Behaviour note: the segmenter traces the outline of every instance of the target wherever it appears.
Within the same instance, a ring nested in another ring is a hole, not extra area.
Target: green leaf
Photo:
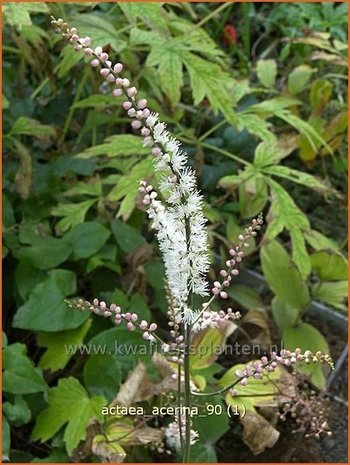
[[[234,386],[238,394],[233,397],[229,393],[225,396],[225,400],[229,405],[236,406],[238,411],[242,413],[243,407],[248,411],[257,412],[255,406],[261,406],[274,400],[276,394],[279,393],[279,384],[284,373],[283,369],[281,367],[277,367],[275,371],[268,374],[264,374],[261,379],[250,378],[247,385],[243,386],[239,383]],[[223,388],[232,384],[237,378],[236,371],[245,371],[245,364],[238,364],[228,369],[218,383],[219,387]]]
[[[11,442],[10,427],[9,423],[4,414],[2,417],[2,460],[5,462],[9,461],[10,445]]]
[[[258,175],[246,181],[239,186],[239,205],[240,213],[243,218],[251,218],[255,216],[261,212],[264,208],[268,200],[268,187],[266,182],[263,176]]]
[[[170,53],[170,54],[159,55],[164,57],[163,58],[160,63],[158,69],[160,79],[160,83],[163,91],[169,99],[173,106],[177,105],[179,103],[181,96],[181,90],[183,83],[183,75],[182,62],[179,56]],[[164,50],[160,53],[164,54]]]
[[[47,348],[47,349],[42,356],[39,363],[39,367],[43,369],[48,369],[54,372],[65,367],[73,354],[67,350],[68,347],[81,345],[87,333],[91,326],[91,319],[87,319],[83,324],[83,325],[73,330],[53,333],[38,333],[37,338],[37,342],[38,346]]]
[[[103,144],[98,145],[89,148],[83,152],[76,155],[77,158],[83,158],[85,159],[101,155],[106,155],[109,157],[128,157],[132,155],[149,155],[149,149],[143,146],[141,137],[130,134],[119,134],[117,135],[108,137],[104,140]]]
[[[88,200],[78,203],[71,203],[59,204],[51,210],[51,215],[59,217],[64,217],[57,223],[56,228],[57,230],[63,233],[72,227],[84,222],[84,220],[88,210],[97,202],[97,198],[92,200]]]
[[[135,207],[137,199],[139,196],[139,181],[149,177],[149,175],[152,171],[153,167],[153,161],[149,156],[135,165],[128,174],[121,177],[116,185],[108,195],[108,200],[112,201],[117,201],[123,199],[118,212],[118,217],[122,217],[126,221],[130,216]]]
[[[270,88],[274,86],[277,74],[277,65],[275,60],[271,59],[265,60],[259,60],[256,67],[257,75],[259,80],[265,87]]]
[[[273,176],[277,176],[305,186],[310,188],[322,194],[329,193],[334,193],[334,189],[321,180],[314,176],[310,174],[294,169],[290,168],[286,166],[279,165],[277,166],[269,166],[262,169],[263,173],[268,174]]]
[[[333,250],[320,250],[311,255],[311,261],[312,269],[317,272],[321,280],[330,281],[347,280],[348,274],[348,263],[346,259],[342,254],[338,253]]]
[[[69,463],[69,460],[67,455],[66,452],[60,449],[53,449],[51,453],[46,457],[44,458],[40,458],[36,457],[30,462],[33,463]]]
[[[134,228],[118,219],[116,219],[111,222],[111,226],[113,234],[117,243],[123,252],[128,254],[135,250],[146,242],[144,239],[136,228]]]
[[[40,369],[34,367],[33,362],[26,356],[26,347],[24,344],[16,343],[3,348],[3,367],[4,371],[3,376],[3,391],[13,394],[26,394],[38,392],[46,392],[47,386]]]
[[[60,56],[60,61],[58,65],[57,72],[57,76],[60,80],[67,75],[73,67],[83,59],[83,53],[77,53],[71,45],[66,45],[62,50]]]
[[[26,3],[14,3],[6,2],[2,7],[2,11],[4,15],[5,20],[9,25],[14,26],[21,30],[23,26],[30,26],[32,23],[30,16],[30,13],[35,12],[42,13],[46,13],[49,11],[47,5],[44,3],[34,3],[30,2]]]
[[[121,375],[119,362],[117,358],[112,355],[107,354],[103,355],[91,355],[86,363],[85,363],[83,372],[84,380],[84,384],[91,395],[103,395],[108,401],[112,401],[116,396],[121,383]]]
[[[193,95],[194,105],[198,105],[206,97],[207,97],[215,114],[221,111],[229,123],[236,125],[238,121],[238,118],[232,107],[234,103],[227,90],[227,86],[230,81],[229,77],[217,64],[211,63],[191,53],[187,52],[181,54],[183,62],[189,73]]]
[[[212,365],[214,361],[218,358],[221,349],[225,347],[226,339],[233,333],[237,327],[234,323],[230,323],[217,328],[207,328],[199,333],[195,334],[191,343],[191,355],[190,360],[191,374],[197,370],[205,369]]]
[[[303,233],[311,227],[306,216],[297,206],[292,198],[282,186],[270,178],[265,178],[270,186],[272,195],[272,201],[269,213],[270,221],[265,236],[268,239],[273,239],[286,228],[289,232],[291,236],[293,248],[292,249],[293,261],[297,266],[303,278],[305,278],[310,274],[311,268],[310,259],[305,246],[305,239]]]
[[[288,79],[288,89],[291,94],[296,94],[302,91],[305,87],[310,79],[311,75],[316,71],[308,65],[299,65],[289,74]]]
[[[293,307],[283,300],[275,296],[272,301],[272,312],[274,319],[278,326],[281,333],[286,327],[292,326],[298,322],[300,315],[300,310]]]
[[[319,351],[325,354],[329,354],[329,348],[327,342],[319,331],[308,323],[302,322],[295,326],[286,328],[282,337],[285,349],[294,350],[296,348],[300,348],[302,352],[309,350],[315,353]],[[308,364],[303,362],[296,365],[296,369],[301,373],[307,374],[311,376],[311,381],[320,389],[325,389],[325,377],[322,366],[319,362]]]
[[[329,101],[332,95],[333,85],[330,81],[323,79],[316,79],[311,86],[309,97],[310,103],[314,112],[320,113]]]
[[[264,305],[260,297],[258,292],[254,289],[245,285],[237,284],[233,284],[228,289],[228,293],[232,299],[240,305],[248,310],[258,309],[260,308],[264,308]]]
[[[259,115],[253,114],[246,114],[242,112],[239,115],[239,124],[243,126],[246,130],[252,134],[256,135],[258,137],[262,140],[268,142],[272,144],[276,142],[276,137],[270,130],[271,124],[264,120]]]
[[[266,142],[262,142],[255,148],[254,161],[254,166],[260,170],[266,167],[277,164],[280,162],[283,157],[283,155],[279,149],[277,144],[273,144]]]
[[[327,282],[323,282],[320,284],[315,286],[313,290],[313,297],[318,300],[322,301],[334,307],[347,312],[346,300],[348,295],[348,281],[347,281]]]
[[[25,262],[20,261],[17,266],[15,273],[15,281],[18,292],[22,300],[26,300],[29,294],[37,284],[42,281],[46,277],[46,273],[35,268],[30,266]]]
[[[28,265],[41,270],[45,270],[57,267],[68,259],[72,252],[71,246],[64,239],[60,239],[49,236],[39,238],[30,246],[23,246],[16,255],[21,260],[25,261]]]
[[[97,94],[95,94],[88,97],[78,101],[71,107],[75,109],[80,108],[87,108],[94,107],[94,108],[110,106],[115,106],[118,104],[118,100],[114,97],[111,95]]]
[[[129,22],[135,24],[137,19],[139,19],[146,25],[153,29],[163,33],[163,35],[167,35],[168,31],[167,12],[163,9],[162,2],[151,3],[137,2],[121,2],[117,4],[121,9],[127,18]]]
[[[190,461],[200,463],[217,463],[216,449],[215,445],[219,438],[229,430],[229,421],[225,407],[220,396],[211,396],[210,401],[200,400],[196,399],[196,404],[199,408],[200,415],[204,417],[197,416],[193,418],[193,429],[198,432],[199,437],[198,442],[191,446],[191,452]],[[216,414],[208,415],[207,410],[208,403],[215,408],[215,406],[221,406],[221,414]]]
[[[277,241],[274,240],[262,246],[260,254],[261,262],[264,275],[270,287],[278,298],[292,307],[297,309],[301,312],[306,308],[310,301],[310,298],[307,286],[300,276],[300,274],[286,251]]]
[[[307,229],[304,233],[305,238],[307,242],[311,245],[312,248],[316,250],[329,249],[335,251],[339,251],[339,247],[337,243],[331,239],[325,236],[318,231],[311,229]]]
[[[64,236],[64,240],[70,245],[73,251],[73,259],[78,260],[89,257],[96,254],[103,246],[106,242],[110,235],[110,231],[104,226],[96,222],[85,222],[75,226]]]
[[[20,395],[16,395],[14,399],[14,403],[8,402],[3,403],[3,412],[6,416],[12,425],[17,426],[21,426],[29,422],[31,418],[31,412],[25,400]]]
[[[52,126],[42,124],[38,121],[34,119],[22,116],[17,119],[13,125],[10,132],[11,136],[23,135],[27,135],[34,136],[40,138],[46,138],[51,136],[55,134],[55,132]]]
[[[68,454],[71,455],[81,440],[86,439],[86,430],[89,422],[93,417],[102,420],[102,407],[104,407],[106,402],[104,397],[99,396],[89,397],[85,390],[75,378],[71,378],[60,379],[57,387],[49,389],[49,404],[48,408],[39,414],[36,419],[36,423],[32,433],[32,440],[37,441],[37,440],[46,441],[54,436],[62,427],[66,425],[63,438],[65,443]]]
[[[120,53],[125,48],[126,42],[119,37],[119,33],[112,24],[112,23],[103,18],[108,18],[108,15],[100,16],[94,13],[81,13],[78,15],[73,15],[72,22],[78,30],[81,37],[88,36],[92,38],[94,44],[102,46],[110,45],[116,52]]]
[[[29,296],[27,302],[18,309],[14,317],[13,326],[17,328],[51,332],[63,331],[79,327],[90,315],[69,309],[64,301],[65,297],[76,293],[76,278],[73,272],[66,270],[54,270],[45,281],[38,284],[33,290]]]

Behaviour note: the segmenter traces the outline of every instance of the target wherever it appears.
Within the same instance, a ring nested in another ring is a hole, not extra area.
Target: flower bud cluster
[[[241,318],[240,312],[235,312],[230,308],[228,308],[225,313],[224,309],[219,311],[219,312],[207,310],[203,312],[198,320],[194,322],[192,329],[195,334],[207,328],[213,328],[225,325],[228,321],[233,320],[237,320]]]
[[[245,366],[244,370],[238,370],[234,373],[238,379],[233,383],[234,385],[238,384],[245,386],[248,384],[249,378],[261,379],[265,375],[275,371],[279,364],[287,367],[295,365],[297,362],[314,363],[325,363],[329,365],[333,368],[333,362],[330,356],[319,351],[314,354],[308,350],[303,353],[299,347],[293,351],[282,349],[279,355],[275,352],[272,352],[270,356],[270,361],[265,355],[259,360],[253,361]],[[238,394],[237,390],[232,386],[229,392],[233,396],[237,396]]]
[[[92,303],[82,299],[78,299],[76,300],[67,300],[65,301],[70,308],[81,310],[88,310],[95,314],[103,316],[106,318],[113,318],[113,320],[116,325],[120,325],[122,321],[126,322],[126,327],[129,331],[133,331],[137,328],[141,330],[143,339],[151,342],[155,342],[156,338],[153,333],[157,330],[157,323],[149,323],[145,320],[140,319],[137,313],[133,313],[129,312],[123,313],[120,306],[113,303],[109,306],[103,301],[99,301],[98,299],[94,299]]]
[[[237,266],[243,259],[244,255],[243,249],[249,246],[249,242],[248,242],[250,238],[256,236],[258,230],[260,230],[263,223],[262,215],[259,215],[258,218],[252,220],[251,225],[244,230],[244,234],[240,234],[238,237],[239,241],[237,245],[229,250],[230,258],[226,262],[227,269],[221,269],[219,273],[223,280],[221,281],[215,281],[211,290],[212,294],[216,296],[219,296],[223,299],[227,299],[228,295],[225,290],[230,284],[233,276],[237,276],[239,273]]]

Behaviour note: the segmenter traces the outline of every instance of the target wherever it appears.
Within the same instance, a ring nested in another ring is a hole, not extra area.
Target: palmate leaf
[[[45,3],[41,2],[15,3],[6,2],[6,4],[2,6],[2,11],[4,15],[5,20],[8,24],[12,26],[16,26],[20,31],[23,26],[30,26],[32,23],[30,16],[30,13],[34,12],[41,13],[48,13],[49,11],[48,7]]]
[[[91,418],[96,417],[102,420],[102,408],[106,403],[105,397],[100,396],[88,397],[86,392],[77,379],[70,377],[71,378],[60,379],[57,387],[49,389],[49,404],[48,408],[40,413],[37,418],[35,426],[32,433],[32,440],[38,440],[45,441],[51,438],[66,424],[63,438],[65,443],[68,454],[71,455],[74,450],[82,439],[86,438],[86,429]]]
[[[62,219],[57,223],[56,228],[59,232],[65,232],[72,227],[77,225],[83,222],[86,214],[89,209],[96,203],[98,199],[91,200],[87,200],[79,203],[73,203],[59,204],[50,211],[53,216],[62,217]]]
[[[150,150],[142,145],[142,138],[131,134],[120,134],[108,137],[107,137],[102,144],[96,145],[87,149],[83,152],[74,155],[78,158],[86,159],[101,155],[105,155],[112,158],[115,157],[127,157],[133,155],[148,155]]]

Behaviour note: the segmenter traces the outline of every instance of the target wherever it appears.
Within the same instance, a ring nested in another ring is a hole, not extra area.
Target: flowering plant
[[[169,340],[164,340],[158,332],[158,324],[140,318],[136,311],[124,311],[118,303],[107,304],[95,298],[92,302],[81,299],[72,300],[67,302],[72,309],[87,310],[113,320],[116,325],[124,323],[129,331],[141,330],[143,339],[160,348],[162,355],[154,360],[158,367],[165,364],[168,371],[167,382],[172,382],[171,387],[163,388],[163,392],[172,391],[176,393],[177,408],[172,413],[172,421],[163,427],[163,433],[154,440],[160,450],[174,451],[180,454],[183,462],[190,461],[191,445],[196,443],[199,436],[192,423],[194,398],[209,397],[224,394],[229,407],[242,393],[241,388],[255,380],[263,382],[299,362],[308,363],[324,362],[332,365],[331,357],[320,352],[281,350],[279,354],[272,350],[270,357],[264,356],[238,369],[229,370],[217,385],[208,390],[206,384],[195,378],[191,370],[191,348],[196,338],[212,330],[219,331],[226,328],[228,335],[234,321],[240,318],[240,313],[228,308],[215,311],[213,305],[217,301],[225,301],[229,298],[226,291],[234,277],[239,274],[239,265],[244,257],[244,249],[249,246],[249,241],[261,228],[263,221],[261,214],[239,235],[237,244],[230,249],[225,268],[220,270],[218,279],[210,287],[207,276],[210,267],[208,241],[203,212],[202,197],[197,189],[195,173],[187,164],[187,154],[182,151],[180,143],[167,130],[165,124],[159,121],[159,115],[150,111],[146,99],[137,97],[138,91],[123,74],[123,63],[112,64],[108,54],[99,46],[92,48],[90,37],[80,37],[76,28],[68,26],[63,19],[53,19],[52,23],[58,32],[71,43],[76,51],[85,54],[93,68],[98,68],[102,78],[112,86],[112,96],[123,99],[122,106],[130,119],[133,130],[139,131],[143,139],[143,146],[150,150],[154,158],[154,168],[159,180],[158,185],[159,192],[145,180],[141,180],[139,190],[143,204],[155,230],[165,267],[168,308]],[[125,405],[126,411],[118,411],[118,415],[130,415],[130,403],[122,391],[118,396],[114,408]],[[124,388],[124,392],[137,381],[139,386],[143,367],[131,374]],[[95,438],[95,452],[104,456],[101,438],[99,434]],[[205,301],[197,308],[194,302],[197,296]],[[317,430],[317,434],[328,430],[325,425]],[[225,343],[225,335],[220,342]],[[168,449],[163,449],[163,441]]]

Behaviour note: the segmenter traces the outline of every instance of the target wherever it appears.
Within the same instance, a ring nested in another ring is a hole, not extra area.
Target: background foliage
[[[114,340],[140,343],[140,337],[65,307],[64,298],[79,295],[117,302],[125,308],[136,308],[143,317],[164,320],[165,300],[163,288],[163,269],[151,231],[138,199],[138,180],[153,177],[151,158],[129,126],[128,120],[95,71],[84,65],[84,59],[51,32],[49,13],[63,17],[125,64],[128,75],[184,145],[197,172],[199,184],[204,196],[215,265],[225,260],[228,244],[234,243],[241,227],[262,210],[268,222],[261,243],[250,248],[246,266],[263,272],[272,292],[268,297],[237,283],[230,291],[235,304],[244,311],[260,309],[267,316],[271,312],[286,345],[328,350],[326,340],[314,326],[302,320],[313,298],[344,312],[347,292],[346,231],[346,143],[347,7],[346,3],[237,4],[103,3],[4,3],[3,76],[4,161],[3,165],[4,299],[4,459],[14,461],[64,461],[72,454],[85,435],[90,417],[101,417],[100,407],[115,397],[118,387],[138,361],[131,356],[63,354],[63,344],[100,343],[113,347]],[[204,441],[194,449],[201,461],[216,461],[214,446]],[[311,373],[314,384],[324,388],[324,373],[319,369]],[[224,421],[212,426],[222,434],[228,427]],[[151,360],[144,360],[152,372]]]

